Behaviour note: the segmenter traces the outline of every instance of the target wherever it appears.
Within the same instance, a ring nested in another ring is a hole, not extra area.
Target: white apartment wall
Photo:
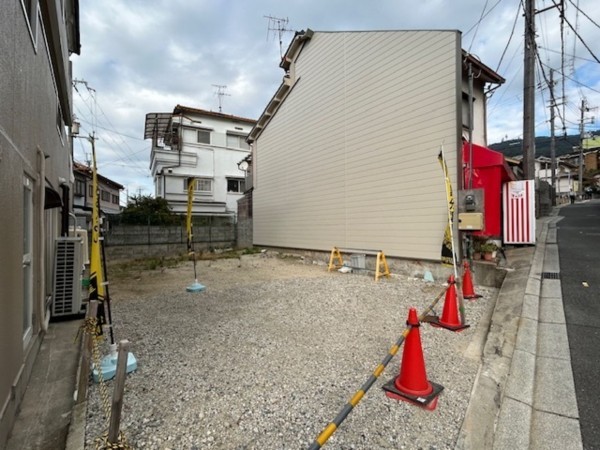
[[[356,32],[316,33],[302,50],[295,64],[296,84],[255,143],[253,210],[254,244],[280,247],[327,250],[334,246],[364,249],[380,249],[392,256],[422,259],[439,260],[447,213],[445,186],[437,155],[443,142],[449,171],[456,193],[457,149],[462,130],[460,121],[461,81],[460,76],[461,61],[460,33],[447,31]]]
[[[473,117],[474,121],[473,134],[473,143],[482,146],[487,146],[486,115],[486,105],[485,107],[486,98],[481,83],[474,82],[473,93],[474,100],[473,103]],[[462,85],[462,92],[468,94],[469,90],[468,85],[468,78],[463,78]],[[467,139],[468,135],[468,128],[463,128],[463,134]],[[461,107],[465,108],[468,104],[468,100],[466,98]],[[467,117],[468,111],[464,111],[464,117]]]
[[[240,122],[205,116],[193,116],[186,114],[182,121],[182,152],[181,165],[177,167],[169,167],[179,164],[177,151],[168,149],[155,151],[155,160],[153,167],[157,192],[169,201],[173,201],[172,205],[174,212],[184,212],[186,208],[182,205],[187,201],[187,193],[184,182],[187,177],[208,178],[213,182],[211,194],[196,192],[194,201],[209,202],[222,205],[207,205],[194,207],[194,213],[224,213],[237,214],[237,201],[243,196],[243,192],[237,193],[227,193],[227,182],[228,178],[244,179],[245,173],[238,168],[237,164],[250,153],[250,149],[227,147],[227,132],[246,136],[252,128],[251,124],[244,122]],[[197,133],[199,129],[211,129],[211,144],[202,144],[197,142]],[[164,167],[164,175],[158,175]],[[179,117],[175,116],[173,121],[179,121]]]

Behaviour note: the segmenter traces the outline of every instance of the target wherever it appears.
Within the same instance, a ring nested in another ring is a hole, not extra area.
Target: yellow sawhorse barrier
[[[384,252],[382,251],[354,250],[347,250],[356,253],[368,253],[376,255],[376,262],[375,281],[384,276],[389,278],[390,274],[389,267]],[[339,248],[333,247],[331,251],[328,267],[328,271],[336,270],[344,266],[344,262]]]

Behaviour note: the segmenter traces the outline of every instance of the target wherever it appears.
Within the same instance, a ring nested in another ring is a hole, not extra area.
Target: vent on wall
[[[81,292],[81,279],[82,271],[81,252],[82,242],[80,238],[74,237],[62,237],[56,238],[55,245],[54,284],[54,292],[52,308],[52,317],[80,314],[82,309]]]

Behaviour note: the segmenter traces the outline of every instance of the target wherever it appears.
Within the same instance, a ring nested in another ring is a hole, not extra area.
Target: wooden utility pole
[[[586,100],[582,99],[581,103],[580,112],[580,141],[579,150],[578,185],[578,194],[581,196],[583,192],[583,156],[584,134],[584,127],[585,113],[588,109],[586,104]]]
[[[550,80],[549,87],[551,95],[550,96],[550,123],[551,139],[550,143],[551,163],[551,202],[552,206],[556,206],[556,163],[555,140],[555,106],[556,108],[554,93],[553,69],[550,69]]]
[[[535,0],[525,0],[525,37],[524,60],[524,91],[523,114],[523,170],[525,179],[534,179],[535,175],[535,68],[535,57],[536,53],[535,48]]]

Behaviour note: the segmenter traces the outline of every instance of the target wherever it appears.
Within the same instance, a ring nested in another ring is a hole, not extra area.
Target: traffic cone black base
[[[404,401],[423,408],[432,411],[437,407],[438,397],[444,388],[442,385],[429,381],[433,389],[431,393],[425,396],[421,395],[420,396],[408,394],[397,389],[395,385],[395,378],[386,383],[383,387],[386,396],[395,400]]]
[[[443,328],[452,331],[456,332],[460,332],[467,328],[471,327],[470,326],[469,324],[465,325],[454,325],[456,326],[444,324],[439,321],[439,317],[434,317],[436,318],[433,318],[428,321],[431,325],[432,326],[438,328]]]

